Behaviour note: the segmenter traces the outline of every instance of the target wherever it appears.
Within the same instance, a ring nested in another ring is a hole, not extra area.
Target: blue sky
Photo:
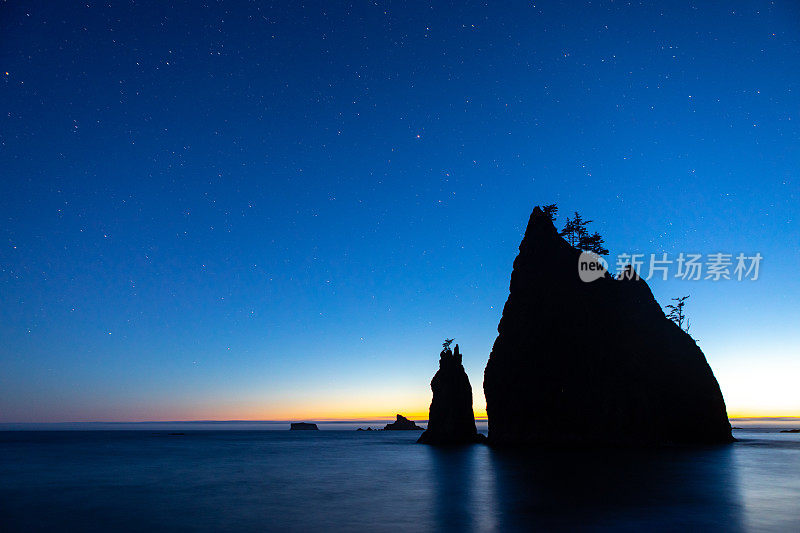
[[[731,414],[800,416],[796,381],[800,375],[798,194],[800,95],[799,8],[793,2],[671,3],[669,8],[618,2],[518,3],[509,6],[374,2],[340,6],[213,3],[203,7],[141,3],[63,7],[36,2],[0,6],[0,340],[0,421],[331,418],[426,412],[442,338],[457,338],[482,412],[482,373],[507,293],[511,266],[532,206],[557,201],[563,215],[579,209],[604,236],[613,256],[618,253],[762,253],[758,281],[655,281],[650,285],[659,303],[687,293],[692,329],[720,381]]]

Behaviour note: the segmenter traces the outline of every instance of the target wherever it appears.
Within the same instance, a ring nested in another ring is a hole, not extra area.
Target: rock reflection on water
[[[742,498],[738,486],[734,447],[725,446],[688,450],[546,450],[530,451],[495,449],[479,446],[430,449],[431,465],[434,475],[434,521],[437,529],[456,531],[499,531],[576,529],[669,530],[685,528],[725,531],[744,530]]]
[[[522,528],[552,529],[580,527],[621,530],[671,530],[682,528],[734,531],[743,529],[733,450],[729,445],[699,450],[659,450],[655,451],[627,450],[554,451],[546,450],[523,454],[518,451],[492,451],[491,460],[496,489],[493,507],[496,513],[498,528],[503,531]]]
[[[491,468],[486,467],[492,465],[489,458],[491,451],[486,445],[467,445],[451,447],[429,447],[429,455],[431,460],[432,484],[434,495],[433,519],[438,529],[457,531],[484,531],[493,530],[497,528],[495,507],[496,491],[494,486],[495,480]]]

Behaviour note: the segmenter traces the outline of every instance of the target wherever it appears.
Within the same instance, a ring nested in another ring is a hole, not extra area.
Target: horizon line
[[[176,420],[85,420],[49,421],[0,421],[0,426],[15,425],[53,425],[76,424],[159,424],[182,423],[203,423],[212,424],[235,423],[281,423],[304,422],[339,423],[352,423],[381,422],[394,419],[393,416],[382,417],[328,418],[322,417],[318,418],[270,419],[198,419]],[[800,415],[795,416],[738,416],[728,417],[728,421],[755,421],[759,420],[780,421],[800,421]],[[475,416],[475,422],[488,422],[488,416]],[[413,418],[417,422],[428,422],[428,418]]]

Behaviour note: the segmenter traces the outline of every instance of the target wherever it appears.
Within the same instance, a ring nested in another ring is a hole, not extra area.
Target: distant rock
[[[290,430],[318,430],[317,423],[296,422],[298,423],[291,423]]]
[[[485,441],[485,436],[477,432],[475,422],[472,404],[473,399],[471,385],[462,364],[462,358],[457,344],[452,352],[449,347],[452,338],[444,343],[445,349],[440,352],[439,368],[431,382],[433,396],[429,413],[428,427],[418,440],[418,443],[444,445],[465,444]]]
[[[365,429],[360,427],[356,429],[358,430],[356,431],[372,431],[374,430],[370,427],[368,427]]]
[[[781,430],[780,433],[800,433],[800,429],[788,429],[786,430]]]
[[[388,424],[384,427],[384,430],[423,430],[424,428],[418,426],[412,421],[397,413],[395,422]]]
[[[510,290],[484,377],[490,443],[501,445],[644,445],[726,443],[733,440],[722,393],[702,351],[692,337],[667,318],[645,282],[631,270],[620,280],[603,271],[593,282],[580,281],[578,266],[581,252],[559,236],[549,216],[538,207],[534,208],[512,269]]]

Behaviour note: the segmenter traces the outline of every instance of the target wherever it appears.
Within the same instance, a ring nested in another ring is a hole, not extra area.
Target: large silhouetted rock
[[[732,438],[723,397],[713,374],[696,342],[665,316],[646,283],[633,274],[618,280],[607,273],[589,284],[578,279],[578,259],[581,253],[559,236],[550,219],[537,206],[532,213],[513,268],[510,290],[484,377],[490,443],[497,444],[653,445],[730,442]]]
[[[458,345],[456,345],[453,352],[447,347],[440,354],[439,369],[434,376],[431,382],[433,397],[429,413],[429,421],[426,431],[418,438],[418,443],[433,444],[461,444],[479,442],[484,442],[485,436],[477,433],[472,405],[472,389],[467,375],[463,367]]]

